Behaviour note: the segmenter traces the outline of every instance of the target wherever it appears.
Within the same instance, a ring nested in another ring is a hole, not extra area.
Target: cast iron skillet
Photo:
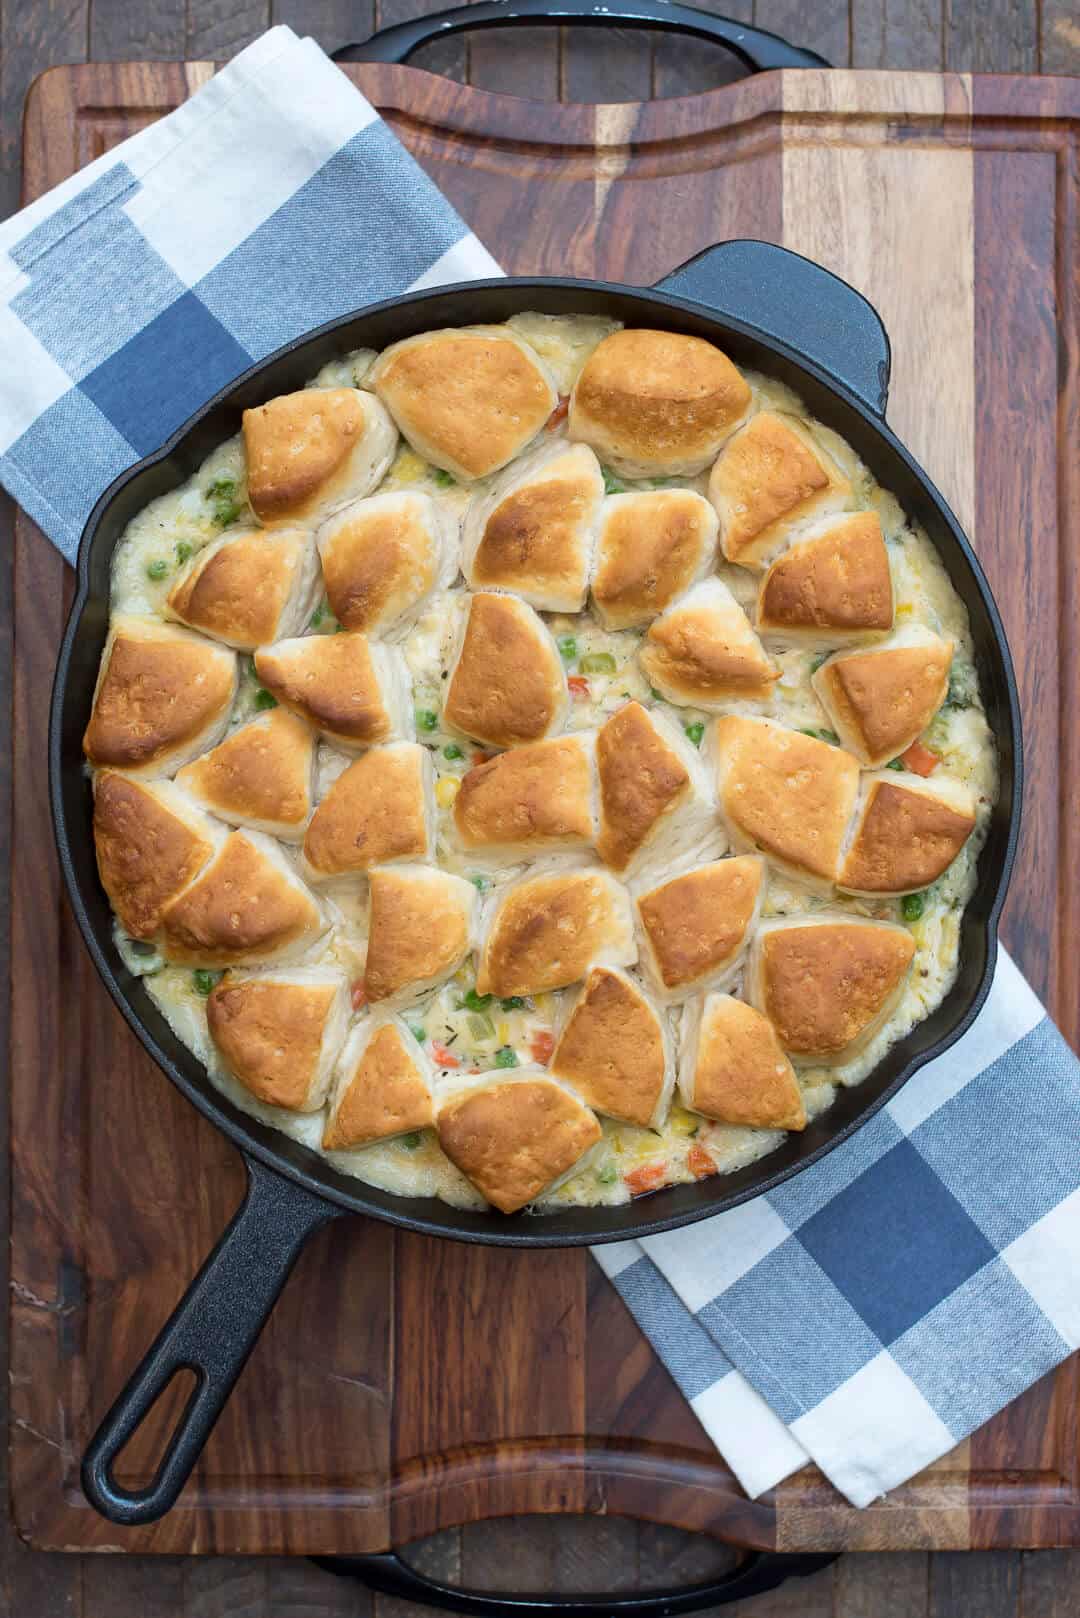
[[[432,1235],[522,1248],[590,1244],[638,1237],[692,1223],[768,1191],[839,1144],[891,1097],[918,1067],[947,1048],[970,1025],[988,991],[996,954],[996,930],[1017,839],[1021,788],[1021,749],[1017,692],[1005,635],[985,578],[958,523],[939,493],[884,423],[890,348],[881,321],[862,295],[812,263],[772,244],[734,240],[709,249],[649,289],[570,279],[513,279],[467,283],[397,298],[340,319],[279,350],[213,399],[158,451],[127,472],[101,497],[87,524],[78,555],[78,588],[60,651],[52,700],[49,750],[51,805],[62,871],[75,916],[103,982],[139,1040],[180,1091],[243,1151],[250,1181],[245,1200],[183,1299],[106,1417],[86,1453],[82,1481],[91,1504],[116,1523],[153,1521],[173,1506],[306,1238],[330,1219],[351,1210]],[[111,941],[112,916],[96,875],[89,788],[80,748],[108,623],[110,558],[127,522],[153,498],[186,480],[216,444],[238,429],[241,409],[300,386],[332,356],[360,346],[375,348],[433,327],[502,320],[528,310],[604,313],[632,324],[671,328],[716,341],[735,360],[793,385],[812,413],[843,435],[933,541],[969,613],[981,689],[999,753],[1000,793],[979,863],[977,889],[962,919],[959,978],[941,1006],[897,1044],[863,1085],[840,1094],[831,1110],[768,1157],[731,1175],[666,1189],[624,1207],[568,1210],[542,1218],[458,1210],[436,1200],[398,1198],[340,1174],[313,1152],[241,1112],[218,1092],[119,959]],[[176,1370],[193,1369],[197,1382],[152,1484],[128,1493],[111,1477],[112,1462]],[[365,1576],[399,1588],[402,1565],[382,1557],[365,1563]],[[633,1597],[624,1607],[608,1600],[595,1610],[643,1612],[650,1603]],[[438,1600],[431,1587],[416,1586],[419,1599]],[[512,1610],[487,1603],[469,1611]]]

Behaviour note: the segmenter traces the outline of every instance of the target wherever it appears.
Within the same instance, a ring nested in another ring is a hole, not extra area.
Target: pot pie
[[[942,1000],[956,976],[960,926],[997,789],[994,747],[980,696],[966,614],[927,538],[852,452],[782,384],[739,367],[711,342],[590,317],[531,313],[498,325],[436,331],[330,362],[306,388],[245,412],[242,432],[130,523],[114,555],[110,625],[85,737],[98,862],[122,961],[230,1100],[354,1176],[395,1193],[511,1212],[609,1203],[749,1164],[807,1126]]]

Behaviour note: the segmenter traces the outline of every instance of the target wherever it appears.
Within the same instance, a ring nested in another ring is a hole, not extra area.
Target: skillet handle
[[[714,1608],[780,1587],[788,1578],[810,1576],[838,1559],[835,1553],[786,1554],[771,1552],[751,1552],[735,1569],[715,1580],[670,1591],[562,1597],[548,1593],[497,1595],[457,1588],[430,1579],[401,1560],[395,1551],[351,1557],[314,1557],[314,1562],[337,1575],[354,1577],[375,1591],[474,1618],[625,1618],[662,1618]]]
[[[478,0],[473,3],[410,20],[379,31],[363,43],[343,46],[331,53],[335,61],[405,62],[419,47],[431,41],[470,29],[520,25],[638,26],[647,29],[688,34],[720,44],[737,56],[751,72],[791,68],[822,68],[831,65],[816,52],[791,45],[777,35],[670,0]]]
[[[879,416],[885,417],[891,361],[890,342],[879,314],[864,296],[846,282],[814,262],[778,245],[750,239],[735,239],[706,249],[656,282],[656,289],[706,305],[710,310],[735,317],[780,340],[802,356],[816,363]]]
[[[113,1523],[128,1526],[155,1521],[174,1506],[307,1238],[341,1212],[332,1205],[245,1155],[249,1183],[244,1200],[165,1326],[103,1420],[86,1451],[82,1466],[82,1487],[90,1504]],[[153,1481],[145,1490],[127,1491],[113,1478],[114,1461],[178,1370],[193,1370],[197,1382],[170,1438]]]

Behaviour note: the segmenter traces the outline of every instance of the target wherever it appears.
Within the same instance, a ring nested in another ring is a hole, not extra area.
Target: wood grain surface
[[[900,359],[901,333],[916,326],[895,380],[891,417],[969,523],[1007,614],[1022,675],[1035,789],[1010,919],[1009,945],[1066,1024],[1075,987],[1047,967],[1078,937],[1069,871],[1068,753],[1067,693],[1080,694],[1073,648],[1078,586],[1063,515],[1070,493],[1059,447],[1076,400],[1055,401],[1055,330],[1076,333],[1069,163],[1075,164],[1077,87],[947,79],[788,75],[665,107],[534,108],[523,131],[522,109],[400,69],[361,69],[363,86],[509,267],[650,279],[710,240],[738,231],[788,241],[846,273],[883,308]],[[748,1544],[933,1546],[1071,1544],[1078,1538],[1075,1361],[879,1509],[854,1515],[810,1472],[754,1506],[740,1496],[616,1297],[581,1255],[526,1255],[536,1266],[351,1224],[325,1232],[303,1259],[175,1523],[122,1539],[126,1550],[358,1549],[501,1511],[607,1512],[598,1525],[562,1517],[522,1532],[498,1524],[440,1533],[424,1552],[432,1572],[505,1586],[578,1587],[696,1577],[725,1550],[614,1517],[658,1515]],[[63,569],[25,521],[17,537],[14,1137],[28,1145],[16,1161],[12,1482],[18,1529],[36,1545],[116,1544],[77,1500],[77,1448],[240,1195],[234,1153],[192,1117],[139,1055],[98,988],[60,903],[45,823],[40,744],[52,654],[65,603]],[[19,1612],[368,1612],[372,1599],[287,1562],[82,1559],[16,1556],[6,1575]],[[1039,1562],[999,1552],[980,1581],[963,1557],[869,1557],[754,1605],[754,1612],[1066,1612],[1072,1562]],[[209,71],[175,66],[44,81],[30,126],[28,182],[45,185],[179,100]],[[902,222],[881,252],[861,225],[858,199],[868,184],[895,198],[919,244],[914,256]],[[550,33],[538,41],[537,82],[567,87],[567,54]],[[191,48],[164,8],[154,25],[171,56]],[[941,300],[931,264],[941,228],[951,252]],[[637,95],[669,88],[656,47]],[[499,209],[526,181],[550,207]],[[1030,478],[1013,476],[1019,422]],[[964,199],[966,210],[940,210],[940,187]],[[449,70],[474,71],[476,38]],[[856,1567],[884,1603],[865,1607]],[[128,1457],[134,1478],[153,1450]]]

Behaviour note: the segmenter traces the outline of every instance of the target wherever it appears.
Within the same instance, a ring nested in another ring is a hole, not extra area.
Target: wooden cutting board
[[[645,1517],[757,1546],[793,1549],[1080,1545],[1079,1360],[1075,1357],[922,1476],[856,1513],[810,1468],[755,1504],[746,1500],[612,1290],[583,1251],[515,1254],[424,1240],[365,1221],[335,1222],[306,1251],[180,1504],[158,1525],[126,1533],[103,1522],[81,1500],[77,1461],[88,1436],[238,1203],[244,1181],[238,1154],[182,1101],[136,1045],[98,983],[63,903],[49,825],[45,759],[48,689],[73,578],[25,517],[16,535],[12,1125],[11,1486],[17,1528],[34,1547],[182,1552],[343,1552],[382,1548],[449,1525],[508,1513],[596,1511]],[[1029,781],[1023,840],[1005,927],[1006,942],[1075,1045],[1080,1031],[1080,726],[1080,512],[1077,173],[1080,81],[838,72],[774,73],[681,101],[594,107],[532,103],[479,92],[407,67],[347,69],[508,270],[652,281],[711,242],[743,234],[782,242],[840,272],[878,305],[894,342],[890,420],[960,513],[991,577],[1012,639],[1023,701]],[[27,201],[179,102],[212,73],[207,63],[53,68],[27,99],[25,176]],[[145,1479],[163,1422],[132,1444],[124,1480]]]

